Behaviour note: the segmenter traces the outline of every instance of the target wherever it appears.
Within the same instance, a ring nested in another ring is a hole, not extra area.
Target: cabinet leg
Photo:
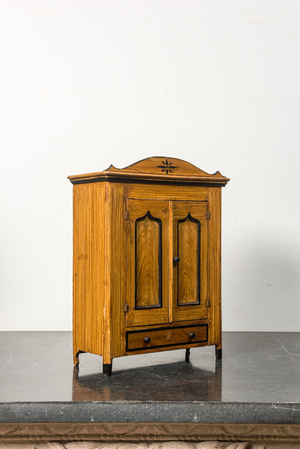
[[[84,353],[85,353],[85,351],[79,350],[78,351],[74,353],[74,366],[78,366],[79,364],[79,354]]]
[[[74,356],[74,366],[78,367],[79,363],[79,352],[77,352]]]
[[[222,358],[222,348],[217,349],[219,348],[216,346],[215,349],[215,355],[217,360],[221,360]]]
[[[109,364],[103,363],[103,375],[106,376],[111,376],[112,372],[112,363]]]
[[[186,349],[185,358],[185,362],[188,363],[190,362],[190,348],[188,348]]]

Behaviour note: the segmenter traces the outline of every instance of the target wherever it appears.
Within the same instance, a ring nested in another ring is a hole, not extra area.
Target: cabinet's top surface
[[[152,157],[139,161],[120,170],[112,165],[107,169],[101,172],[69,176],[68,178],[72,183],[95,182],[103,180],[128,181],[134,181],[138,180],[148,182],[184,182],[200,184],[206,184],[222,186],[226,185],[229,179],[225,177],[219,172],[212,174],[207,173],[190,163],[177,158],[162,157]]]

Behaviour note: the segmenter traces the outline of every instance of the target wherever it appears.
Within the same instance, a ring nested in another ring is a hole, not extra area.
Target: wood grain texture
[[[136,199],[140,199],[173,200],[173,201],[182,200],[197,199],[197,201],[208,201],[208,187],[202,186],[171,185],[163,186],[157,186],[153,189],[153,185],[143,184],[136,184],[128,184],[128,198]]]
[[[210,243],[209,260],[209,294],[211,302],[211,306],[209,310],[209,320],[214,324],[211,327],[210,340],[210,344],[217,345],[218,350],[222,348],[222,332],[221,309],[221,189],[209,189],[209,204],[211,217],[209,221],[209,239]]]
[[[196,319],[203,319],[207,317],[207,308],[206,301],[208,293],[208,220],[206,216],[208,209],[208,202],[184,201],[173,201],[173,245],[174,257],[179,257],[180,261],[174,268],[173,293],[173,321],[175,322]],[[197,225],[194,220],[197,220],[201,229],[199,236],[200,240],[200,260],[198,265],[196,256],[197,252],[198,230],[195,233],[195,229],[192,225]],[[199,286],[199,296],[197,289],[197,283]],[[186,220],[190,216],[193,220]],[[180,267],[183,261],[183,268]],[[199,304],[192,304],[199,301]]]
[[[149,349],[159,347],[177,345],[181,344],[182,345],[191,343],[195,343],[207,341],[207,325],[195,326],[166,329],[156,330],[147,330],[136,332],[128,332],[127,337],[127,352],[138,349]]]
[[[104,364],[111,364],[112,358],[112,328],[111,330],[112,322],[112,287],[111,278],[112,256],[111,246],[112,242],[112,211],[113,207],[112,200],[112,184],[108,183],[104,183],[105,191],[105,206],[104,225],[105,247],[104,258],[105,262],[104,269],[104,290],[103,313],[103,335],[102,333],[103,347],[102,352]]]
[[[161,220],[156,219],[147,212],[147,215],[136,222],[136,246],[135,250],[136,264],[136,308],[159,306],[161,303],[161,274],[162,270],[161,263]]]
[[[91,353],[102,354],[102,324],[103,317],[101,311],[103,307],[103,289],[99,288],[104,282],[103,257],[104,251],[103,214],[101,210],[104,204],[104,186],[99,184],[95,185],[91,184],[89,185],[80,185],[74,186],[73,195],[73,214],[74,218],[73,237],[73,336],[74,364],[78,362],[76,355],[78,351],[93,352]]]
[[[153,157],[145,159],[122,169],[118,169],[111,165],[108,169],[101,172],[79,175],[69,176],[70,181],[74,183],[79,182],[87,182],[112,178],[121,180],[130,178],[131,180],[138,179],[146,181],[166,181],[170,183],[174,181],[181,181],[187,183],[209,184],[220,185],[220,186],[225,185],[230,180],[219,173],[210,174],[183,160],[175,158],[170,158],[163,156],[161,157]]]
[[[168,281],[168,225],[169,227],[168,214],[169,209],[167,201],[143,200],[133,200],[129,199],[127,205],[128,215],[129,213],[126,240],[127,244],[126,251],[127,259],[126,292],[127,303],[129,308],[127,315],[127,326],[145,325],[167,323],[169,306],[168,297],[169,286]],[[161,277],[159,274],[157,264],[159,241],[159,227],[154,229],[155,223],[158,224],[157,219],[161,222]],[[143,223],[142,218],[147,216],[149,213],[154,219],[150,220],[152,224],[147,223],[146,228],[151,231],[147,233],[145,229],[136,236],[136,232],[141,228],[135,224],[139,223]],[[141,243],[141,238],[145,238],[146,245],[145,249],[141,244],[136,248],[137,241]],[[145,307],[149,308],[137,309],[136,304],[136,298]],[[140,293],[147,294],[147,299],[141,300]],[[161,288],[161,299],[158,300],[158,293]],[[159,307],[152,307],[158,303]],[[142,285],[144,278],[145,286]],[[157,285],[161,282],[161,286]]]
[[[207,319],[201,320],[194,319],[194,320],[187,321],[183,323],[175,323],[167,324],[167,327],[170,329],[176,328],[180,326],[180,327],[184,325],[191,326],[195,326],[199,324],[207,324]],[[134,331],[151,329],[154,327],[152,326],[148,326],[140,325],[142,326],[126,327],[126,331],[130,331],[134,330]],[[155,329],[158,330],[166,327],[166,324],[155,325]]]
[[[154,326],[161,335],[161,327],[168,325],[171,333],[176,324],[208,323],[209,328],[208,341],[196,343],[176,340],[175,347],[186,348],[211,344],[221,348],[221,187],[229,181],[219,173],[210,175],[188,163],[172,158],[150,158],[121,170],[111,167],[104,172],[69,178],[74,184],[74,231],[73,310],[74,364],[78,362],[77,351],[91,352],[102,356],[104,364],[111,364],[113,358],[129,354],[126,348],[126,331],[137,329],[144,331]],[[161,351],[169,348],[159,344],[157,348],[135,347],[136,353]]]
[[[173,310],[174,296],[173,292],[174,292],[173,286],[174,280],[174,267],[172,261],[174,257],[174,250],[173,246],[174,242],[173,227],[173,201],[169,201],[169,219],[168,240],[169,244],[168,261],[169,270],[168,273],[169,295],[169,324],[173,324]]]
[[[189,214],[185,219],[178,221],[177,226],[178,255],[180,259],[177,270],[178,272],[178,296],[177,301],[178,305],[184,305],[200,302],[200,249],[200,221],[195,219]]]
[[[132,351],[128,351],[127,350],[126,355],[134,355],[150,353],[162,352],[172,350],[193,349],[191,348],[203,347],[208,346],[208,341],[206,341],[194,343],[191,341],[189,342],[183,343],[181,344],[177,344],[173,346],[172,345],[160,346],[139,349]]]
[[[106,188],[106,229],[105,233],[106,241],[106,247],[105,270],[106,274],[105,291],[105,301],[103,313],[103,340],[104,344],[103,351],[103,363],[111,363],[112,358],[124,355],[125,351],[125,318],[123,308],[125,301],[126,258],[124,257],[125,251],[125,223],[124,216],[125,210],[124,185],[119,183],[107,183]]]

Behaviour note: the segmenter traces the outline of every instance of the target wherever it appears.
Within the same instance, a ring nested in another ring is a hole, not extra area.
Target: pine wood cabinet
[[[103,356],[103,374],[110,375],[112,371],[112,359],[122,356],[175,349],[186,349],[186,361],[188,361],[190,348],[215,344],[217,357],[221,359],[221,189],[229,180],[218,172],[211,175],[184,161],[175,158],[153,157],[141,161],[123,169],[118,169],[113,166],[102,172],[72,176],[68,176],[73,185],[73,339],[74,363],[78,365],[80,352],[89,352]]]

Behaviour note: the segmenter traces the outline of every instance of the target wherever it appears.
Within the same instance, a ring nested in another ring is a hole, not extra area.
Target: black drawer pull
[[[190,334],[189,332],[189,338],[193,339],[194,337],[195,339],[195,333],[191,332]]]
[[[144,340],[145,343],[150,343],[151,340],[150,337],[145,337]]]

